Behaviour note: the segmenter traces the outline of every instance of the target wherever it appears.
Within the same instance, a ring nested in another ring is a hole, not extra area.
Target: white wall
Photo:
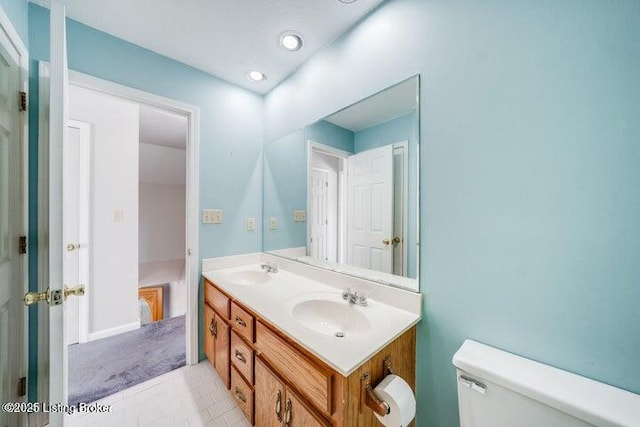
[[[90,123],[92,127],[91,162],[90,239],[90,281],[87,285],[87,293],[90,301],[89,320],[90,339],[137,327],[139,323],[137,299],[138,281],[138,134],[138,105],[78,87],[70,86],[69,95],[69,118]],[[114,220],[114,209],[122,212],[121,221]]]
[[[140,182],[139,203],[140,214],[139,233],[139,263],[185,259],[185,196],[185,185],[147,183]]]

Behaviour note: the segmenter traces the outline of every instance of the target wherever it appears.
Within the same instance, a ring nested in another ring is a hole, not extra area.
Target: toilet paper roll
[[[415,415],[416,403],[414,394],[408,383],[400,377],[391,373],[383,379],[374,389],[374,393],[382,400],[386,402],[390,408],[390,412],[383,417],[375,414],[379,421],[386,427],[406,427],[413,419]]]

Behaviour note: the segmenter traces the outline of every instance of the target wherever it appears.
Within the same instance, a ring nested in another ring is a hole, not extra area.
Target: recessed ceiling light
[[[292,32],[285,32],[280,38],[280,43],[282,47],[289,51],[294,52],[299,50],[302,48],[303,44],[302,38],[299,35]]]
[[[247,75],[248,78],[252,81],[256,83],[259,83],[267,79],[266,75],[259,71],[250,71]]]

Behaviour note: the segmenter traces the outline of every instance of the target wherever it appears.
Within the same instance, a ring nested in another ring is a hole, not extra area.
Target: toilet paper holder
[[[361,389],[360,412],[362,413],[364,406],[366,406],[373,410],[377,415],[384,416],[390,413],[390,407],[387,403],[376,396],[371,385],[371,374],[367,372],[361,376]],[[384,361],[384,374],[383,378],[390,374],[393,374],[391,363],[391,357],[387,357]]]

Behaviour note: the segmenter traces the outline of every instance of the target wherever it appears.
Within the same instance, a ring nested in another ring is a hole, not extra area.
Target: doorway
[[[93,191],[89,210],[92,223],[87,245],[90,259],[99,257],[106,265],[98,266],[90,261],[90,275],[85,284],[89,298],[80,299],[88,302],[86,343],[90,343],[142,330],[139,291],[140,252],[139,245],[140,188],[139,173],[141,169],[140,118],[142,109],[155,109],[179,117],[183,126],[181,156],[181,200],[171,203],[171,208],[181,213],[180,242],[175,242],[180,255],[179,280],[181,294],[174,289],[172,300],[171,284],[169,280],[156,283],[165,290],[161,313],[167,305],[165,318],[171,318],[171,312],[180,313],[183,333],[180,342],[183,354],[181,363],[193,364],[198,362],[197,317],[197,290],[198,286],[197,237],[198,218],[197,211],[197,157],[198,147],[197,138],[198,108],[82,74],[70,71],[70,93],[94,92],[99,95],[102,102],[114,105],[104,116],[115,120],[117,125],[105,127],[116,135],[107,136],[108,143],[100,145],[97,140],[104,136],[105,126],[88,121],[91,144],[91,159],[89,163],[89,181]],[[130,240],[114,243],[104,253],[105,243],[96,248],[102,233],[112,236],[117,234]],[[40,99],[47,99],[47,64],[41,64]],[[128,135],[135,128],[135,144],[127,144],[123,128],[129,128]],[[46,344],[39,353],[41,367],[47,363]],[[126,253],[128,266],[123,269],[115,258]],[[99,199],[95,197],[101,179],[103,196],[106,192],[109,197]],[[41,126],[46,126],[47,117],[42,110],[46,108],[41,102]],[[39,188],[46,189],[47,170],[40,167],[40,175],[46,183]],[[40,393],[44,393],[48,387],[42,375],[39,385]],[[176,311],[170,304],[180,299],[182,308]],[[99,292],[99,280],[108,282],[108,287]],[[48,336],[41,334],[39,343],[48,343]],[[41,147],[46,144],[46,132],[42,132]],[[104,309],[110,300],[117,309]],[[128,277],[113,277],[124,270]],[[71,107],[70,118],[83,118],[74,114]],[[89,110],[90,102],[80,109]],[[113,286],[120,286],[119,292],[114,291]],[[102,221],[101,226],[96,228],[96,221]],[[165,168],[161,165],[156,168],[161,171]],[[121,115],[133,111],[125,117]],[[99,304],[91,304],[92,300]]]

